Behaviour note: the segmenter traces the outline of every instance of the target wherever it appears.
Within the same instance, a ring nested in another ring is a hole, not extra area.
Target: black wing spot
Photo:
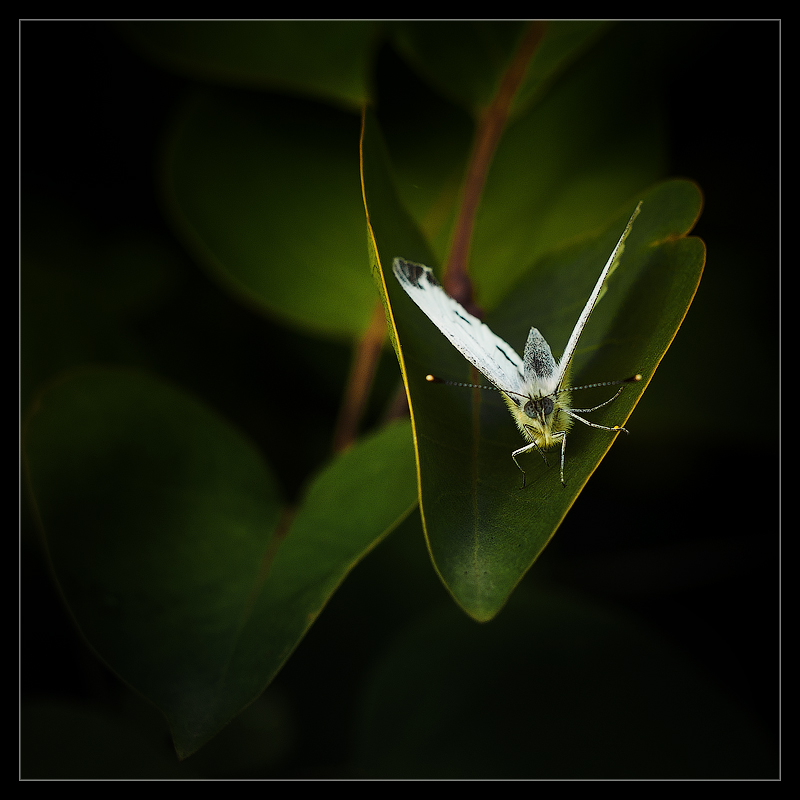
[[[416,288],[424,290],[425,286],[423,280],[432,286],[439,287],[440,285],[431,269],[422,264],[418,264],[398,257],[393,261],[395,271],[401,273],[405,281]]]
[[[408,262],[404,262],[406,275],[411,283],[416,287],[420,289],[420,279],[425,273],[424,269],[417,265]]]
[[[440,287],[440,284],[433,273],[429,268],[424,270],[426,280],[431,286],[436,287]]]
[[[517,363],[509,357],[507,353],[498,345],[496,345],[497,350],[503,355],[510,364],[516,368],[517,367]]]

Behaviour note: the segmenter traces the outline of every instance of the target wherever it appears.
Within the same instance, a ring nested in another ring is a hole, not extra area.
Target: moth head
[[[571,426],[572,420],[563,410],[569,408],[570,397],[567,391],[562,390],[549,394],[528,396],[509,394],[504,394],[508,406],[522,435],[542,449],[547,449],[561,439],[554,435],[567,431]]]

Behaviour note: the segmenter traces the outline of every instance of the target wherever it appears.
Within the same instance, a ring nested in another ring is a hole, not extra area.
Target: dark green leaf
[[[281,89],[321,98],[357,109],[367,99],[368,78],[376,23],[355,21],[215,21],[180,21],[132,22],[121,24],[120,29],[129,40],[146,54],[180,72],[221,83]]]
[[[129,373],[97,371],[78,374],[52,387],[39,400],[26,427],[24,452],[32,494],[54,571],[65,600],[86,639],[113,670],[166,714],[179,755],[187,756],[215,734],[263,691],[299,642],[346,574],[414,505],[414,477],[407,424],[395,425],[364,441],[333,462],[311,485],[301,506],[294,514],[282,513],[274,481],[255,449],[226,423],[189,397],[155,380]]]
[[[515,595],[505,613],[490,626],[476,626],[449,607],[417,620],[385,649],[365,694],[357,752],[359,772],[366,777],[421,778],[592,779],[670,778],[674,779],[771,778],[779,773],[774,750],[758,725],[680,652],[641,625],[608,606],[559,591],[524,586]]]
[[[503,73],[507,67],[526,23],[518,21],[503,21],[497,22],[475,21],[452,22],[444,21],[419,21],[400,24],[396,27],[395,42],[401,53],[428,82],[444,95],[476,115],[495,95]]]
[[[529,23],[514,21],[417,22],[398,24],[395,29],[395,43],[404,56],[427,81],[445,96],[450,98],[475,115],[493,99],[505,71]],[[514,105],[518,111],[528,105],[545,84],[568,65],[587,46],[607,28],[607,24],[594,21],[554,21],[544,24],[544,34],[529,65]]]

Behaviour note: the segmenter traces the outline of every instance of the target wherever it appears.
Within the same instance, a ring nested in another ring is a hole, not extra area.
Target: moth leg
[[[516,456],[522,454],[528,453],[535,448],[535,444],[531,444],[521,448],[512,452],[512,459],[522,474],[523,480],[522,487],[521,485],[520,489],[524,489],[526,485],[526,471],[522,468],[517,460]]]
[[[562,441],[561,452],[560,475],[561,479],[562,487],[565,487],[564,467],[565,463],[565,451],[567,435],[565,430],[561,434],[561,439]]]
[[[570,411],[581,413],[587,413],[595,411],[611,403],[620,395],[624,388],[624,386],[618,390],[614,396],[602,403],[592,408],[584,409],[570,409]]]
[[[543,451],[538,447],[534,440],[531,443],[512,452],[512,458],[523,475],[523,483],[521,489],[524,489],[526,485],[526,473],[517,460],[516,456],[529,453],[536,449],[542,457],[547,467],[548,463]],[[534,431],[530,426],[525,425],[525,427],[532,439]]]
[[[584,424],[590,427],[616,433],[621,431],[626,433],[629,433],[627,429],[618,426],[610,427],[600,425],[590,422],[577,414],[571,409],[565,412],[571,417],[578,420]]]

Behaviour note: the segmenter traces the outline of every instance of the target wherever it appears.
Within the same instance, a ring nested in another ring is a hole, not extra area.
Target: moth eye
[[[526,403],[523,410],[528,417],[535,418],[546,417],[553,413],[554,407],[554,400],[549,396],[542,398],[538,398],[534,400],[529,399]]]

